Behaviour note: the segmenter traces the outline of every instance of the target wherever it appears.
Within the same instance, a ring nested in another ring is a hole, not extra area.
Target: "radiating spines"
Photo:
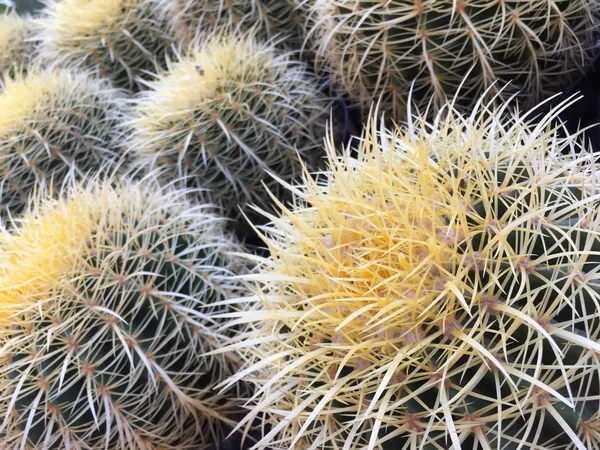
[[[240,218],[239,204],[244,212],[251,213],[246,204],[256,203],[267,209],[270,202],[264,189],[263,182],[277,195],[285,193],[270,174],[289,181],[301,173],[300,155],[311,165],[318,160],[332,99],[323,92],[316,78],[310,74],[305,66],[293,59],[289,53],[278,53],[270,43],[259,43],[250,35],[215,36],[208,42],[194,46],[149,85],[150,89],[138,97],[130,123],[133,137],[131,145],[142,165],[163,167],[168,174],[187,177],[189,184],[212,191],[214,201],[220,203],[231,217]]]
[[[32,19],[28,16],[22,16],[12,12],[0,13],[0,77],[9,76],[17,72],[21,72],[26,71],[28,66],[32,63],[36,50],[36,46],[34,38],[35,32],[35,25]]]
[[[144,85],[139,81],[163,65],[173,40],[166,28],[166,23],[159,19],[151,2],[142,0],[49,0],[39,21],[40,30],[39,36],[42,43],[41,54],[49,60],[76,65],[82,64],[96,70],[102,76],[109,77],[116,87],[137,91]]]
[[[38,66],[31,66],[26,74],[18,73],[12,78],[6,77],[0,95],[0,171],[2,175],[1,214],[2,219],[17,215],[26,207],[29,197],[40,183],[60,185],[67,176],[79,178],[104,166],[113,164],[115,169],[124,157],[124,152],[118,141],[118,124],[121,119],[123,102],[121,98],[121,92],[111,87],[108,82],[94,78],[87,72],[75,69],[43,69]]]
[[[315,181],[307,175],[303,184],[293,189],[295,202],[260,229],[271,255],[267,260],[249,255],[260,266],[254,279],[256,299],[251,309],[234,316],[251,325],[246,333],[229,343],[246,361],[244,370],[230,382],[245,378],[256,385],[258,393],[246,421],[262,416],[272,426],[256,447],[331,449],[464,448],[504,448],[514,442],[531,448],[562,447],[584,450],[600,445],[598,417],[600,328],[596,310],[600,299],[600,286],[594,274],[600,259],[600,214],[598,166],[593,152],[578,146],[576,136],[558,137],[551,125],[558,110],[536,125],[515,116],[500,117],[483,108],[466,117],[446,107],[432,124],[413,118],[407,126],[390,129],[371,123],[356,147],[337,157],[332,143],[328,143],[329,169]]]
[[[241,293],[241,286],[228,280],[240,266],[229,254],[240,250],[238,245],[223,228],[223,221],[210,205],[191,205],[186,191],[162,188],[147,179],[142,182],[93,181],[85,187],[70,187],[60,199],[44,198],[13,233],[0,236],[2,255],[0,263],[0,343],[0,384],[3,388],[0,394],[0,442],[3,448],[59,449],[84,448],[93,450],[204,449],[223,438],[223,425],[230,423],[234,391],[217,395],[212,386],[235,371],[233,361],[222,356],[205,356],[226,336],[217,331],[221,320],[212,316],[228,310],[213,303]]]
[[[561,1],[527,0],[505,2],[434,0],[402,1],[315,0],[312,6],[311,16],[313,24],[309,32],[317,55],[319,66],[331,74],[340,90],[347,93],[367,111],[373,101],[382,100],[382,106],[398,120],[404,119],[409,92],[422,110],[431,100],[434,110],[457,93],[460,105],[469,106],[487,89],[490,95],[497,93],[496,88],[510,81],[503,91],[504,99],[519,91],[524,106],[532,106],[567,87],[580,76],[595,56],[598,22],[594,17],[600,10],[600,5],[594,0]]]
[[[303,16],[299,11],[301,0],[231,0],[224,2],[217,2],[209,0],[152,0],[157,4],[157,9],[169,22],[174,34],[188,44],[195,40],[207,38],[217,30],[225,29],[230,33],[251,31],[255,38],[260,41],[267,42],[278,36],[278,44],[289,50],[301,50],[303,42]]]

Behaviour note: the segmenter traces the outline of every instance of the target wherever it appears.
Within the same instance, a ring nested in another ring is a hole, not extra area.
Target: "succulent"
[[[13,12],[0,12],[0,76],[11,76],[15,71],[23,73],[32,62],[35,50],[35,43],[33,39],[35,28],[34,23],[29,16],[21,16]]]
[[[434,109],[444,104],[445,99],[458,95],[462,107],[471,106],[486,89],[492,98],[503,85],[502,99],[519,92],[524,107],[532,106],[565,88],[583,73],[583,69],[594,59],[600,4],[597,0],[515,0],[508,1],[465,0],[314,0],[311,7],[312,26],[309,35],[313,40],[319,68],[331,74],[340,90],[345,92],[365,110],[381,96],[381,105],[397,120],[404,120],[409,92],[422,111],[431,100]]]
[[[560,136],[551,124],[564,104],[535,125],[524,116],[501,116],[502,111],[487,105],[467,116],[447,107],[430,124],[417,116],[404,127],[390,129],[370,123],[355,150],[336,157],[332,143],[327,143],[329,169],[315,180],[306,176],[303,184],[294,188],[294,207],[283,207],[280,215],[269,214],[272,222],[259,228],[271,255],[267,260],[247,255],[258,263],[257,274],[249,277],[256,295],[247,311],[226,315],[235,323],[249,323],[247,330],[221,350],[238,352],[246,364],[230,383],[245,379],[256,385],[253,407],[241,426],[261,416],[272,428],[254,448],[330,450],[335,449],[597,449],[600,445],[600,285],[597,274],[600,258],[600,173],[595,154],[579,145],[576,135]]]
[[[29,212],[19,229],[1,235],[0,288],[0,444],[1,448],[119,450],[200,450],[221,439],[233,401],[212,391],[212,386],[236,367],[233,358],[203,355],[217,346],[222,337],[216,330],[219,321],[210,315],[227,310],[211,304],[239,291],[239,285],[225,280],[240,266],[227,254],[238,249],[236,242],[223,230],[223,221],[210,205],[192,205],[187,199],[188,192],[170,188],[161,189],[149,178],[139,182],[91,181],[86,186],[70,185],[59,199],[37,196],[36,208]]]
[[[301,50],[303,42],[303,17],[298,10],[301,0],[229,0],[225,1],[203,0],[153,0],[156,4],[157,9],[169,22],[174,34],[185,42],[189,43],[199,38],[205,37],[209,38],[214,31],[226,29],[231,33],[251,30],[258,41],[267,42],[274,38],[284,47],[289,50]]]
[[[218,36],[205,43],[195,45],[155,81],[149,84],[150,88],[138,97],[130,123],[133,137],[131,143],[141,165],[162,168],[169,177],[184,176],[189,186],[210,189],[214,197],[232,217],[239,218],[238,204],[247,212],[252,212],[244,205],[255,202],[265,208],[270,204],[263,182],[277,195],[285,192],[268,172],[289,181],[301,173],[300,154],[310,164],[317,160],[332,102],[303,64],[292,59],[289,53],[277,53],[271,44],[257,42],[249,35]]]
[[[143,0],[47,0],[47,5],[39,19],[41,48],[40,54],[47,60],[76,65],[83,64],[96,70],[102,76],[109,77],[116,87],[125,88],[135,91],[144,88],[143,79],[146,74],[155,72],[163,63],[173,40],[166,29],[166,23],[160,21],[150,1]]]
[[[92,77],[86,72],[68,69],[42,69],[32,66],[27,74],[16,73],[14,77],[5,79],[4,88],[0,92],[0,172],[2,179],[0,186],[0,218],[5,220],[24,211],[30,196],[42,183],[58,187],[66,177],[82,178],[87,174],[112,164],[116,169],[124,157],[118,150],[116,139],[121,112],[120,92],[105,82]]]

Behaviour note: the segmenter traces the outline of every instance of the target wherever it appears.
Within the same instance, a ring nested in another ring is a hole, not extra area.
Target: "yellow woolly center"
[[[21,39],[25,29],[26,23],[24,19],[15,15],[4,15],[0,17],[0,55],[10,52],[13,46],[15,41]]]
[[[120,19],[126,11],[138,4],[140,0],[61,0],[51,4],[49,8],[49,17],[44,25],[52,35],[54,41],[77,46],[77,40],[89,34],[93,34],[104,29]]]

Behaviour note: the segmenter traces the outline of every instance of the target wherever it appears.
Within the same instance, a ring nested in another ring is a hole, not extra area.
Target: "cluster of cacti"
[[[92,78],[89,73],[73,69],[43,69],[30,65],[26,74],[17,73],[12,77],[7,77],[0,93],[0,183],[0,217],[4,220],[21,212],[27,205],[30,196],[42,183],[59,187],[66,177],[83,178],[89,173],[111,164],[115,167],[123,160],[116,137],[122,102],[117,91],[104,81]]]
[[[267,186],[278,196],[285,191],[272,174],[288,182],[302,172],[300,157],[312,168],[318,161],[331,101],[304,65],[296,61],[287,53],[277,53],[271,44],[258,42],[251,35],[220,37],[194,47],[155,82],[138,98],[131,122],[133,140],[130,145],[144,166],[165,168],[168,178],[184,177],[189,185],[207,189],[232,217],[239,218],[238,204],[246,214],[251,212],[246,206],[255,202],[265,208],[271,203],[263,185]]]
[[[175,36],[187,43],[192,42],[200,38],[209,36],[216,31],[227,32],[231,33],[252,31],[255,38],[261,41],[269,41],[273,39],[283,47],[289,50],[302,50],[303,38],[302,17],[300,8],[300,0],[229,0],[224,2],[209,0],[152,0],[157,4],[157,9],[169,21],[171,29]]]
[[[40,52],[43,58],[49,61],[56,61],[66,64],[82,64],[98,71],[99,75],[109,77],[116,87],[138,90],[143,86],[143,78],[163,65],[174,39],[166,32],[166,24],[160,20],[151,2],[146,0],[49,0],[38,23],[40,28],[39,37],[42,44]]]
[[[520,90],[525,104],[533,105],[566,87],[581,75],[594,56],[598,29],[597,15],[600,11],[600,3],[596,0],[516,0],[510,1],[408,0],[314,0],[312,7],[313,27],[310,31],[320,65],[325,66],[340,89],[347,93],[366,110],[381,97],[381,103],[397,120],[404,117],[409,96],[423,109],[432,101],[434,109],[455,95],[467,106],[487,89],[494,96],[502,87],[504,99]]]
[[[9,12],[0,12],[0,77],[5,77],[12,74],[15,71],[21,72],[25,71],[32,62],[35,49],[34,35],[35,27],[33,20],[27,16],[20,16],[10,10]]]
[[[262,230],[271,255],[256,276],[254,307],[237,315],[252,325],[242,339],[231,344],[246,356],[246,367],[231,382],[245,378],[256,383],[255,407],[246,420],[265,413],[272,428],[256,446],[261,449],[273,443],[285,449],[417,449],[565,448],[584,450],[600,447],[600,322],[598,314],[600,290],[596,274],[600,260],[599,168],[594,154],[578,147],[575,137],[557,138],[550,126],[551,115],[534,128],[518,117],[501,120],[487,111],[466,116],[448,110],[431,129],[419,118],[405,128],[389,129],[370,126],[360,141],[356,155],[336,156],[332,143],[328,143],[329,169],[318,183],[309,177],[295,190],[296,202]]]
[[[145,449],[203,450],[222,436],[231,408],[226,398],[211,390],[213,384],[234,370],[236,362],[223,356],[205,356],[223,339],[217,330],[220,322],[210,316],[228,309],[212,304],[240,292],[240,285],[225,280],[238,264],[228,255],[239,247],[223,228],[223,220],[215,216],[209,206],[190,204],[184,190],[162,189],[147,179],[144,183],[92,182],[86,187],[70,186],[59,200],[48,199],[26,217],[21,227],[12,234],[0,234],[1,259],[0,264],[0,418],[0,442],[1,448],[118,450]]]

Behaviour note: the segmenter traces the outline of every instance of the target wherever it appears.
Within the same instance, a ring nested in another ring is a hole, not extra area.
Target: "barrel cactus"
[[[228,357],[203,355],[216,347],[223,336],[216,331],[219,321],[210,316],[226,309],[212,304],[239,291],[238,284],[225,281],[239,265],[228,255],[239,248],[209,205],[192,205],[183,190],[163,189],[147,179],[136,183],[111,180],[69,187],[60,199],[37,197],[36,205],[16,231],[0,235],[2,254],[0,265],[0,442],[1,448],[119,450],[201,450],[222,438],[224,424],[231,424],[232,401],[212,391],[213,384],[231,373],[236,362]]]
[[[131,146],[142,166],[163,168],[168,178],[184,176],[190,186],[209,189],[232,218],[240,218],[239,204],[249,214],[251,210],[243,206],[253,202],[266,207],[270,202],[262,183],[268,185],[276,195],[285,192],[267,171],[288,181],[301,173],[300,155],[308,160],[317,162],[332,99],[323,93],[316,79],[310,75],[304,65],[294,60],[289,53],[278,53],[271,44],[258,42],[250,35],[228,36],[215,36],[207,42],[195,45],[154,82],[138,97],[129,124],[132,128]]]
[[[597,0],[516,0],[512,1],[460,0],[313,0],[311,14],[313,22],[311,33],[320,68],[330,72],[340,90],[347,93],[365,109],[381,97],[383,106],[398,120],[403,119],[409,93],[412,88],[412,98],[422,109],[432,100],[434,108],[443,104],[446,99],[458,94],[463,106],[470,105],[488,88],[490,97],[498,93],[498,87],[511,82],[502,92],[505,99],[519,90],[523,106],[531,106],[553,94],[559,92],[581,75],[585,67],[594,57],[600,5]]]
[[[31,66],[27,74],[17,73],[14,78],[5,80],[4,89],[0,91],[0,172],[2,176],[0,196],[0,218],[4,220],[24,210],[32,193],[42,184],[59,186],[66,177],[82,178],[87,174],[112,164],[117,169],[124,157],[115,139],[118,134],[118,125],[122,115],[122,102],[120,93],[106,82],[92,77],[87,72],[68,69],[43,69]]]
[[[204,36],[210,36],[212,32],[226,28],[230,32],[235,32],[252,30],[255,37],[260,41],[268,41],[274,38],[284,47],[291,50],[301,50],[303,42],[303,16],[300,12],[299,7],[302,0],[231,0],[224,2],[216,2],[212,0],[152,0],[157,4],[157,9],[169,22],[174,34],[185,42],[190,42]]]
[[[29,16],[21,16],[13,12],[0,13],[0,76],[10,76],[16,71],[23,72],[32,62],[35,50],[35,44],[34,40],[35,28],[34,23]]]
[[[155,72],[168,53],[172,40],[166,29],[166,23],[160,21],[151,2],[144,0],[47,0],[47,4],[39,20],[41,48],[40,53],[46,60],[59,62],[65,64],[83,65],[96,69],[101,76],[109,77],[116,87],[125,88],[135,91],[143,88],[143,78],[150,72]]]
[[[600,261],[600,172],[593,152],[579,147],[575,136],[560,137],[552,127],[553,113],[534,126],[521,117],[503,117],[485,108],[468,116],[445,109],[431,126],[417,117],[404,128],[389,129],[371,123],[357,146],[357,154],[336,156],[331,143],[327,144],[330,168],[316,181],[309,177],[294,190],[296,202],[260,230],[272,256],[258,260],[257,275],[250,276],[257,297],[248,311],[230,315],[236,323],[250,323],[248,331],[228,344],[246,360],[244,369],[229,382],[247,378],[258,388],[247,421],[263,416],[272,427],[255,448],[316,449],[569,449],[588,450],[600,447],[600,338],[598,265]]]

